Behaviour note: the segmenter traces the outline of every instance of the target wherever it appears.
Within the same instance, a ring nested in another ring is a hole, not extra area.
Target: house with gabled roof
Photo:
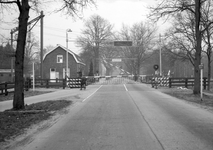
[[[84,67],[85,65],[82,59],[76,54],[69,49],[61,45],[57,45],[56,47],[44,55],[43,62],[43,75],[44,79],[65,79],[66,75],[66,57],[68,53],[68,72],[67,70],[68,77],[73,78],[74,78],[78,77],[78,73],[80,72],[84,72]]]

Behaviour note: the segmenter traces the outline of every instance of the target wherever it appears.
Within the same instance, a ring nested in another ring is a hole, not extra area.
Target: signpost
[[[153,68],[156,70],[154,71],[158,70],[159,66],[158,65],[154,65]]]
[[[117,59],[112,59],[112,62],[121,62],[123,60],[119,58],[115,58]]]
[[[156,87],[154,88],[157,89],[157,85],[158,87],[157,82],[157,73],[158,75],[157,71],[159,68],[159,67],[156,63],[153,67],[155,71],[155,74],[153,79],[152,80],[152,88]]]
[[[155,71],[155,75],[157,75],[158,74],[157,69],[158,71],[159,67],[156,63],[153,67]]]
[[[203,101],[203,73],[204,65],[202,63],[199,65],[200,73],[200,93],[201,101]]]

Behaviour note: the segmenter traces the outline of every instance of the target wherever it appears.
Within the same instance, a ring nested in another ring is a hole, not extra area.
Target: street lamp
[[[162,47],[161,34],[159,35],[160,47],[160,53],[159,51],[160,55],[160,76],[162,76]]]
[[[68,32],[72,32],[72,30],[71,29],[67,29],[66,32],[66,49],[67,47],[66,54],[66,75],[68,78],[69,73],[68,75]],[[66,78],[66,77],[65,76],[65,78]]]

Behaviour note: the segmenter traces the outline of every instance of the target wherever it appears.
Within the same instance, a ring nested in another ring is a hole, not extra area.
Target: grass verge
[[[200,94],[196,95],[194,95],[192,90],[190,89],[182,89],[173,88],[169,89],[163,89],[161,90],[162,92],[177,98],[182,99],[186,101],[199,104],[205,106],[212,107],[213,109],[213,94],[208,94],[207,91],[203,94],[203,98],[201,102],[201,99]]]
[[[23,133],[24,129],[28,128],[32,125],[48,119],[55,113],[52,113],[60,110],[72,104],[72,101],[60,100],[56,100],[58,101],[47,101],[33,104],[29,105],[26,105],[25,110],[19,111],[13,111],[9,110],[2,112],[0,112],[0,142],[3,142],[12,137],[14,137]]]

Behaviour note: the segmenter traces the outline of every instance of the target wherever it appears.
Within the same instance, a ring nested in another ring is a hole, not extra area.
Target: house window
[[[51,72],[55,72],[57,70],[55,68],[51,68],[50,70]]]
[[[57,63],[63,63],[63,55],[57,55]]]

